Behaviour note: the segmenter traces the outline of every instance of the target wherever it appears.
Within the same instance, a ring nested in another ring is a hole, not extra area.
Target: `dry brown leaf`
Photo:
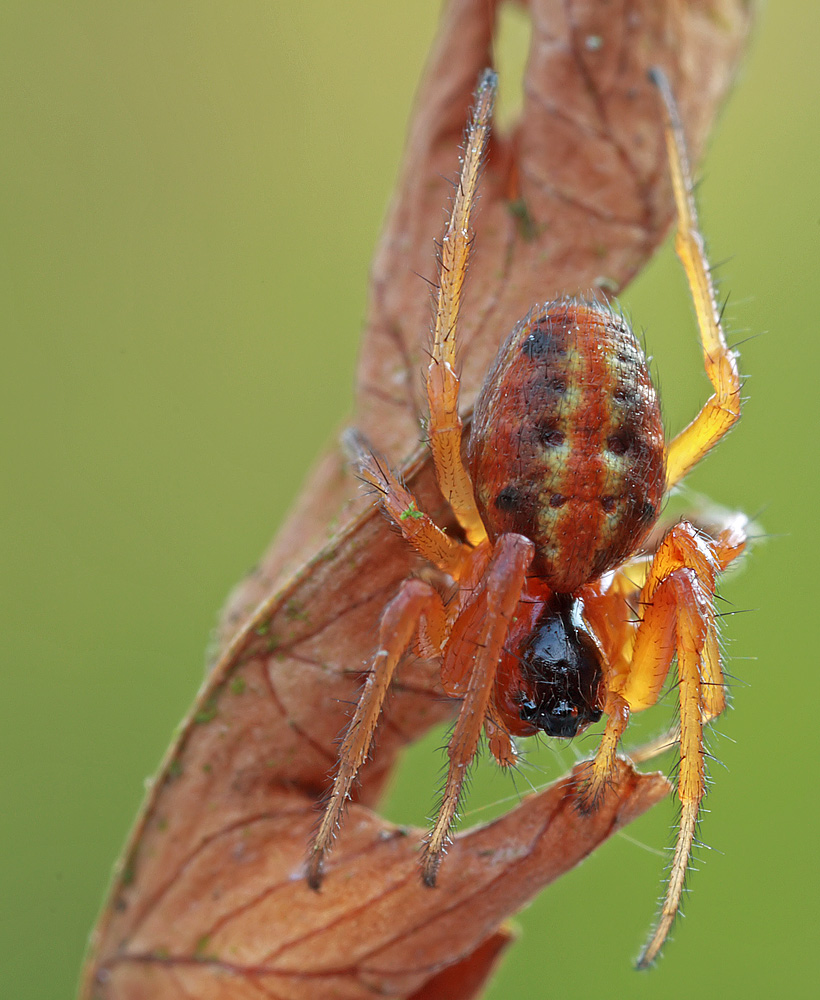
[[[309,890],[303,878],[305,844],[315,821],[314,802],[302,793],[279,791],[267,795],[264,809],[225,825],[194,844],[164,876],[148,900],[136,899],[126,888],[121,897],[128,935],[98,964],[91,996],[103,998],[271,998],[275,1000],[313,1000],[317,997],[363,1000],[373,996],[431,998],[475,995],[509,937],[498,925],[552,880],[579,862],[604,839],[666,795],[669,784],[659,775],[639,775],[623,762],[613,787],[591,820],[577,813],[573,776],[530,798],[500,820],[457,837],[436,890],[425,889],[418,878],[415,858],[421,831],[393,827],[365,808],[353,807],[320,893]]]
[[[381,609],[413,566],[413,556],[377,513],[365,510],[274,594],[272,582],[319,537],[355,487],[334,453],[321,462],[281,542],[235,596],[225,620],[222,654],[168,754],[135,829],[93,941],[81,995],[106,1000],[158,997],[359,997],[373,994],[422,998],[475,996],[509,937],[500,924],[534,894],[667,791],[663,779],[621,768],[620,783],[600,810],[584,820],[572,809],[566,780],[484,829],[458,837],[435,891],[421,889],[415,869],[418,832],[399,832],[363,807],[375,802],[401,748],[450,713],[437,685],[437,664],[409,658],[402,666],[380,730],[377,757],[363,769],[358,798],[332,856],[322,893],[312,893],[301,878],[307,840],[351,701],[355,698]],[[530,6],[535,27],[523,122],[509,137],[494,140],[484,184],[463,340],[464,387],[468,404],[499,341],[534,301],[592,286],[617,288],[635,272],[660,240],[670,217],[656,99],[644,79],[649,64],[665,65],[681,101],[693,148],[697,151],[733,72],[749,17],[743,1],[534,2]],[[477,73],[490,59],[493,5],[481,0],[451,2],[419,98],[401,184],[377,256],[355,422],[393,459],[411,451],[419,433],[414,381],[428,334],[429,303],[412,271],[432,274],[431,240],[438,233],[455,155]],[[406,476],[424,508],[442,521],[442,503],[424,458]]]

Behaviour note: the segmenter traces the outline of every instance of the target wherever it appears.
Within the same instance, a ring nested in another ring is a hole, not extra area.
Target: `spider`
[[[676,656],[680,705],[679,827],[664,902],[637,966],[654,963],[678,911],[705,784],[703,727],[726,707],[714,605],[716,578],[745,548],[745,519],[735,514],[709,535],[685,519],[668,529],[650,555],[642,547],[668,493],[732,427],[740,415],[740,382],[735,358],[725,341],[697,219],[681,123],[668,82],[660,71],[651,72],[666,107],[665,138],[677,212],[676,246],[694,299],[705,369],[715,391],[691,424],[666,443],[657,397],[642,350],[623,316],[600,301],[564,298],[536,307],[517,324],[497,355],[476,402],[464,463],[455,351],[462,291],[472,240],[470,221],[491,120],[497,77],[488,69],[479,83],[449,223],[441,246],[438,297],[427,384],[429,444],[441,492],[462,530],[463,541],[445,533],[422,509],[400,479],[354,432],[348,438],[361,478],[377,490],[382,509],[412,547],[449,580],[450,592],[414,576],[404,581],[381,615],[377,650],[340,750],[335,778],[308,859],[308,882],[319,888],[323,863],[360,766],[365,762],[394,670],[409,649],[440,658],[442,688],[461,704],[448,747],[449,762],[440,808],[421,852],[423,883],[434,886],[466,775],[484,733],[494,759],[506,769],[518,761],[513,737],[537,734],[570,739],[606,714],[604,734],[577,793],[581,809],[592,809],[607,787],[630,715],[655,705]]]

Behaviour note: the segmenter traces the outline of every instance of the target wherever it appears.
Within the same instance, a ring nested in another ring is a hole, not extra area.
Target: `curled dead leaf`
[[[271,997],[280,1000],[311,1000],[319,996],[356,1000],[374,996],[430,998],[474,995],[510,935],[498,927],[559,875],[575,865],[611,834],[666,795],[669,785],[659,774],[641,775],[622,762],[614,785],[591,820],[576,811],[573,775],[524,801],[505,817],[456,838],[437,890],[422,887],[415,862],[422,831],[395,828],[364,807],[353,807],[320,893],[311,892],[304,880],[304,846],[314,824],[314,801],[300,792],[269,794],[264,811],[226,825],[194,847],[132,923],[127,938],[97,966],[95,996],[102,998]],[[448,979],[458,990],[442,992]]]
[[[415,873],[418,832],[397,831],[364,807],[375,803],[401,748],[450,713],[439,692],[436,663],[410,658],[403,664],[381,727],[377,757],[362,771],[362,782],[321,893],[311,893],[302,879],[305,848],[350,703],[355,698],[381,610],[414,565],[414,557],[378,514],[360,502],[344,509],[345,528],[326,544],[326,526],[356,489],[335,451],[319,464],[297,510],[257,573],[236,592],[225,615],[220,656],[166,758],[136,825],[93,940],[80,996],[100,1000],[175,997],[364,997],[376,992],[397,997],[475,996],[509,937],[501,924],[540,889],[666,792],[664,780],[621,767],[618,784],[599,811],[585,818],[572,809],[569,778],[487,827],[457,837],[437,890],[423,890]],[[698,150],[734,70],[748,24],[747,5],[739,0],[602,4],[586,0],[532,0],[533,41],[522,121],[509,135],[495,138],[483,188],[476,255],[466,300],[462,383],[469,403],[499,342],[532,302],[592,287],[616,290],[637,271],[663,237],[671,215],[657,103],[644,78],[649,64],[665,65],[681,102],[693,150]],[[432,248],[475,78],[490,58],[496,5],[475,0],[452,0],[419,95],[401,182],[377,253],[354,422],[393,460],[407,454],[417,443],[419,407],[414,380],[428,336],[429,303],[414,272],[433,274]],[[429,466],[422,456],[406,473],[416,497],[440,523],[446,522]],[[286,569],[319,550],[286,584]]]

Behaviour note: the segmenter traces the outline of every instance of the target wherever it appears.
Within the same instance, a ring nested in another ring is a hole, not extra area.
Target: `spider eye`
[[[560,700],[552,706],[551,711],[542,715],[542,727],[548,735],[561,738],[571,738],[577,734],[581,720],[578,706],[564,700]]]
[[[530,699],[524,698],[519,705],[519,713],[522,721],[534,723],[537,718],[539,711],[538,705]]]
[[[522,721],[530,723],[550,737],[565,738],[572,738],[584,727],[601,716],[601,712],[596,709],[582,713],[578,706],[565,699],[555,700],[546,699],[540,705],[530,699],[525,699],[520,704],[519,710]]]

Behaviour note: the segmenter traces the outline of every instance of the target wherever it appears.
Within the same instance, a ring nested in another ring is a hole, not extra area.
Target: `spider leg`
[[[515,745],[497,710],[491,702],[488,707],[484,727],[489,749],[496,761],[503,768],[514,767],[519,760]]]
[[[639,711],[656,703],[675,654],[678,662],[680,710],[680,764],[677,793],[681,804],[681,818],[666,894],[655,930],[637,962],[642,969],[654,962],[669,932],[680,905],[685,876],[694,841],[699,806],[705,790],[703,726],[725,708],[725,695],[716,630],[714,602],[716,575],[741,553],[745,543],[742,520],[734,519],[714,539],[708,537],[684,520],[670,529],[657,550],[641,594],[642,619],[633,634],[629,670],[611,678],[607,710],[615,709],[591,769],[591,780],[581,799],[592,802],[605,786],[614,764],[616,746],[631,711]]]
[[[616,692],[609,692],[604,708],[607,718],[605,730],[595,756],[584,768],[583,776],[580,780],[577,800],[579,809],[585,813],[593,811],[606,791],[615,772],[618,744],[629,722],[630,710],[628,703]]]
[[[742,553],[746,545],[745,517],[739,514],[728,521],[715,539],[708,537],[685,520],[673,526],[664,538],[654,556],[649,574],[641,592],[640,605],[648,609],[654,600],[657,589],[677,569],[685,568],[693,571],[704,590],[714,599],[717,575]],[[716,631],[713,627],[706,637],[700,669],[703,682],[703,721],[708,723],[725,709],[725,693]],[[639,684],[636,659],[643,656],[640,646],[642,621],[636,633],[629,676],[626,687],[619,687],[619,692],[628,702],[633,712],[653,705],[659,696],[665,677],[644,673],[644,682]],[[641,618],[646,619],[646,610]]]
[[[716,576],[745,550],[747,518],[741,514],[733,514],[724,518],[711,539],[687,522],[678,523],[667,533],[647,568],[636,563],[619,572],[606,592],[587,601],[586,613],[595,633],[603,643],[609,668],[606,684],[608,692],[604,710],[608,716],[607,725],[597,754],[589,769],[589,779],[580,794],[582,808],[592,808],[611,777],[619,741],[627,725],[630,711],[647,707],[657,700],[669,665],[652,675],[653,681],[638,697],[634,690],[627,702],[623,699],[624,685],[631,674],[633,687],[641,656],[635,623],[630,621],[635,582],[643,577],[638,606],[648,607],[659,584],[677,568],[686,567],[694,569],[707,591],[714,594]],[[719,715],[725,709],[725,694],[716,629],[712,629],[707,636],[701,666],[704,724]]]
[[[653,600],[652,615],[643,620],[648,623],[647,636],[654,632],[653,640],[671,659],[673,638],[677,650],[681,728],[678,796],[681,806],[679,830],[674,850],[666,893],[655,928],[637,961],[637,968],[646,968],[655,961],[679,910],[685,878],[694,841],[699,808],[705,789],[703,734],[704,699],[701,673],[707,636],[714,631],[713,595],[708,593],[692,569],[677,569],[659,585]],[[659,665],[657,651],[649,654],[648,661]]]
[[[345,444],[352,452],[359,476],[375,488],[382,509],[416,551],[427,560],[456,579],[460,579],[462,572],[470,560],[472,549],[447,535],[427,514],[420,510],[412,493],[386,463],[369,450],[364,441],[356,432],[348,432],[345,437]]]
[[[479,175],[488,139],[497,79],[494,73],[487,70],[479,82],[474,110],[466,138],[459,182],[455,193],[449,223],[441,244],[439,263],[439,290],[436,311],[433,343],[427,377],[427,391],[429,410],[429,441],[440,489],[463,529],[470,544],[477,545],[486,538],[486,532],[476,505],[469,476],[462,462],[461,451],[462,422],[458,412],[459,379],[455,371],[456,359],[455,352],[457,327],[463,289],[472,242],[471,215],[475,203]]]
[[[448,747],[449,765],[439,812],[423,850],[421,862],[423,880],[428,886],[433,886],[456,811],[461,790],[470,764],[476,752],[488,712],[497,666],[514,612],[534,553],[533,543],[522,535],[504,534],[498,540],[481,584],[456,620],[445,651],[442,675],[447,675],[448,660],[472,663],[461,707]]]
[[[679,114],[668,82],[662,72],[654,69],[652,76],[662,95],[668,114],[665,136],[678,219],[675,246],[685,271],[694,303],[702,346],[705,371],[715,391],[693,421],[671,441],[667,450],[667,489],[680,481],[731,428],[741,415],[740,380],[735,356],[726,343],[715,298],[714,288],[700,232],[692,189],[691,174]]]
[[[336,775],[315,837],[310,848],[307,870],[307,881],[316,890],[321,882],[323,861],[338,827],[356,775],[367,757],[385,698],[398,662],[409,646],[420,623],[424,622],[428,641],[440,649],[446,636],[446,614],[442,598],[432,586],[418,579],[409,579],[404,581],[396,595],[385,608],[380,622],[379,644],[355,711],[341,744]]]

